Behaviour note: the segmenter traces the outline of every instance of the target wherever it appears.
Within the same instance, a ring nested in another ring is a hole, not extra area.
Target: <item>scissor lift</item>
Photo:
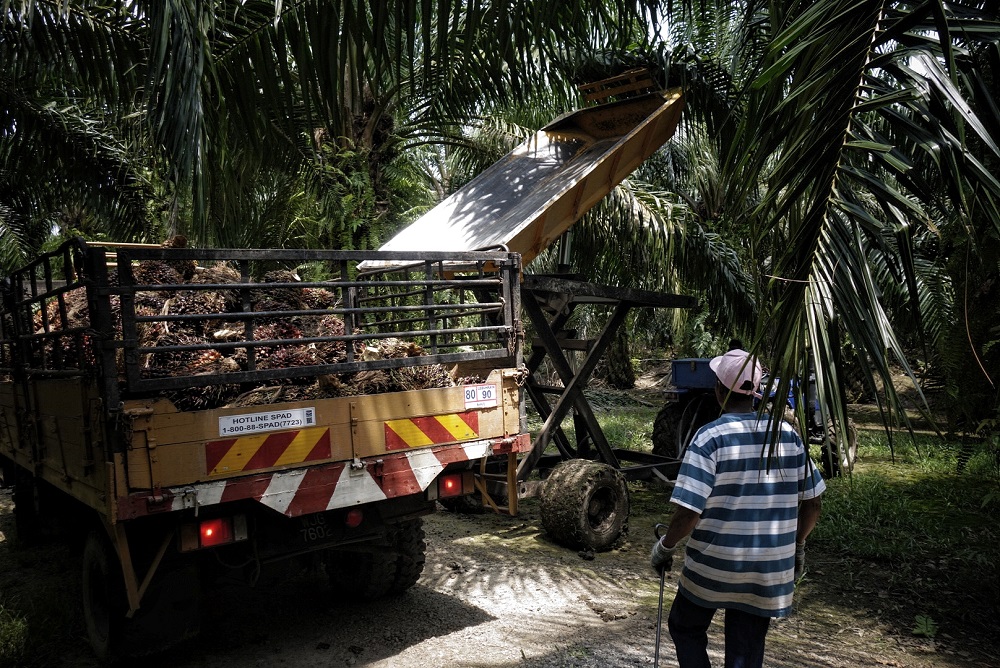
[[[533,439],[531,449],[514,462],[511,458],[495,458],[484,463],[477,479],[485,506],[515,514],[519,499],[540,496],[542,524],[549,536],[561,544],[586,551],[602,551],[617,545],[626,532],[630,505],[627,481],[675,480],[681,461],[669,456],[614,447],[606,437],[584,392],[591,375],[633,308],[688,308],[696,304],[692,297],[599,285],[566,276],[525,275],[521,282],[521,303],[536,336],[526,363],[524,391],[544,423]],[[600,334],[593,340],[574,339],[575,333],[567,327],[574,310],[581,305],[607,305],[609,313]],[[559,384],[547,385],[540,381],[538,372],[546,359],[558,376]],[[584,352],[584,360],[575,368],[565,354],[566,349]],[[562,426],[572,410],[575,439]]]
[[[533,440],[532,449],[522,457],[517,470],[517,479],[524,482],[535,468],[550,469],[558,461],[577,458],[599,460],[622,472],[628,480],[675,479],[679,462],[673,458],[613,447],[606,438],[583,391],[599,361],[634,308],[689,308],[695,305],[694,297],[604,286],[565,277],[526,275],[521,282],[522,305],[533,325],[538,338],[526,363],[529,373],[525,388],[527,395],[544,421],[542,428]],[[602,304],[611,308],[611,313],[599,336],[591,341],[575,340],[566,326],[574,310],[581,304]],[[563,386],[547,386],[538,382],[536,373],[547,356]],[[565,349],[584,350],[587,356],[575,371],[564,353]],[[561,425],[570,412],[575,409],[575,444],[571,442]],[[558,454],[544,455],[550,443],[555,444]]]

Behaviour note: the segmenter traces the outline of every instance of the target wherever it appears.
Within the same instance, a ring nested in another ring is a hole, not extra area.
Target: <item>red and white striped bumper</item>
[[[415,494],[424,492],[449,465],[481,459],[493,455],[527,451],[531,446],[530,434],[520,434],[509,438],[479,440],[465,443],[406,450],[355,462],[336,462],[210,481],[133,495],[119,499],[117,517],[123,519],[213,505],[250,498],[289,517],[293,517]]]

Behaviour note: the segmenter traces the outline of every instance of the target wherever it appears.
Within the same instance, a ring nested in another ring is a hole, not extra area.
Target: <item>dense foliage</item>
[[[663,85],[683,85],[688,109],[675,139],[575,229],[575,263],[580,271],[603,282],[699,294],[704,307],[691,314],[658,314],[634,324],[638,337],[685,352],[710,353],[731,336],[741,336],[785,380],[814,368],[833,420],[844,420],[845,388],[856,382],[873,397],[873,376],[888,380],[893,364],[912,372],[932,370],[949,385],[962,428],[974,428],[997,411],[996,253],[1000,114],[995,95],[1000,26],[994,3],[983,1],[824,0],[715,2],[620,0],[532,3],[295,0],[130,0],[9,0],[0,20],[0,262],[9,267],[28,258],[54,234],[155,241],[180,231],[198,244],[222,246],[372,247],[554,116],[581,103],[573,85],[634,66],[651,66]],[[898,404],[890,388],[886,406]]]

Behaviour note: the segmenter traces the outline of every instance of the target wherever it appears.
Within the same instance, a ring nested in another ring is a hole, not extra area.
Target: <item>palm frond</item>
[[[0,170],[5,176],[0,185],[0,202],[11,213],[12,219],[46,221],[51,226],[59,214],[75,206],[103,219],[106,230],[119,238],[138,239],[150,232],[145,202],[149,196],[149,185],[142,176],[141,169],[125,140],[114,135],[109,126],[94,119],[92,114],[69,103],[58,108],[25,81],[16,82],[0,73],[0,136]]]
[[[767,269],[769,296],[758,331],[757,345],[771,342],[781,376],[802,375],[804,354],[815,359],[817,383],[830,413],[838,425],[846,422],[837,366],[837,328],[843,327],[856,352],[884,381],[890,407],[900,409],[890,384],[890,364],[898,364],[913,377],[873,266],[895,266],[916,318],[922,314],[919,265],[912,248],[913,229],[928,226],[937,197],[919,188],[930,181],[914,165],[934,164],[953,189],[950,198],[968,212],[971,205],[991,207],[996,198],[995,178],[981,160],[966,150],[965,133],[978,137],[986,153],[995,150],[960,88],[938,67],[911,68],[917,52],[908,50],[902,38],[931,24],[940,28],[941,13],[930,7],[885,10],[881,2],[826,2],[788,11],[773,38],[760,74],[746,94],[747,120],[740,124],[725,179],[748,184],[734,201],[745,203],[756,249],[772,248],[773,258]],[[761,176],[768,178],[763,197],[754,205]],[[951,49],[940,41],[936,51],[947,63]],[[871,202],[863,204],[857,193],[868,193]],[[922,40],[919,49],[933,48]]]

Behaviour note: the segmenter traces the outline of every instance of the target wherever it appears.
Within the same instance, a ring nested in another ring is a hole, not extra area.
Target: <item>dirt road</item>
[[[474,667],[653,666],[658,580],[647,565],[652,528],[669,496],[665,487],[634,489],[630,540],[619,549],[590,558],[552,544],[541,531],[536,502],[528,500],[517,518],[492,515],[466,516],[442,512],[426,519],[428,558],[421,582],[400,598],[364,604],[337,602],[326,592],[322,573],[302,572],[274,580],[265,574],[252,590],[239,583],[224,584],[207,597],[202,635],[186,644],[137,664],[147,668],[281,666],[291,668],[366,666],[377,668]],[[772,626],[766,664],[769,668],[928,667],[1000,667],[994,644],[987,638],[939,637],[936,642],[909,635],[912,618],[896,619],[892,607],[864,595],[861,575],[852,586],[833,576],[842,569],[820,553],[810,553],[810,575],[797,592],[795,615]],[[64,607],[75,604],[72,554],[62,548],[11,550],[11,541],[1,541],[0,552],[0,600],[19,602],[17,608],[34,623],[62,624],[35,665],[86,668],[96,667],[84,638],[78,615],[71,609],[54,618],[43,597],[55,597]],[[9,497],[0,494],[0,532],[12,531]],[[664,628],[659,665],[676,666],[670,641]],[[721,666],[721,614],[712,633],[712,654]],[[665,589],[664,616],[676,589],[672,576]]]

